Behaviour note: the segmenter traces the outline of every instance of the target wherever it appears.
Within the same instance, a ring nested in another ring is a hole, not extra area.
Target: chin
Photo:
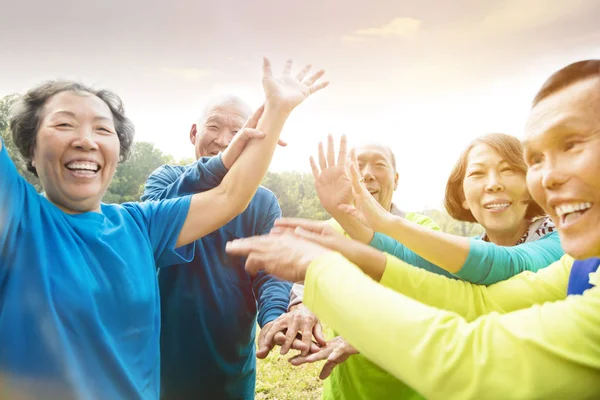
[[[586,237],[575,238],[571,237],[566,237],[559,232],[562,247],[564,251],[573,258],[581,260],[596,257],[600,257],[600,241],[595,239],[600,239],[600,238]]]

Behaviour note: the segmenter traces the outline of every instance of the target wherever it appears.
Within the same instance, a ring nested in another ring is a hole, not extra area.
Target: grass
[[[263,360],[257,359],[257,371],[256,394],[255,399],[260,400],[268,399],[273,400],[313,400],[320,399],[322,390],[323,383],[318,376],[325,361],[312,364],[307,364],[297,367],[292,366],[288,361],[296,352],[291,352],[281,357],[278,346]],[[328,333],[328,329],[324,327],[324,331]]]

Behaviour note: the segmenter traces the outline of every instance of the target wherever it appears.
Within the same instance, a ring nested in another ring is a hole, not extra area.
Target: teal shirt
[[[559,259],[564,253],[559,240],[558,232],[554,231],[535,241],[527,242],[516,246],[506,247],[483,241],[479,238],[472,238],[470,242],[470,252],[461,270],[454,275],[419,256],[394,239],[380,233],[375,233],[370,245],[380,250],[390,254],[414,266],[442,275],[453,278],[459,278],[466,281],[478,284],[489,285],[505,280],[522,272],[527,271],[535,272],[548,266]]]

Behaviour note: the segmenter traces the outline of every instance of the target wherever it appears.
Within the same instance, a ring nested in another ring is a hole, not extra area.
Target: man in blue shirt
[[[289,312],[288,308],[291,284],[262,273],[252,277],[244,270],[244,260],[231,258],[225,254],[225,244],[232,239],[268,233],[281,213],[275,194],[260,186],[247,209],[228,224],[196,242],[196,254],[192,262],[173,266],[159,272],[162,322],[161,335],[161,398],[166,399],[254,399],[256,360],[255,340],[256,322],[268,333],[275,319],[279,320],[278,326],[287,326],[295,348],[308,352],[308,347],[294,339],[299,329],[312,333],[318,325],[316,318],[301,305]],[[212,101],[197,124],[192,125],[190,136],[198,161],[185,167],[165,165],[154,171],[148,179],[142,200],[154,200],[177,197],[214,188],[228,171],[220,155],[251,114],[250,108],[237,97],[230,96]],[[264,358],[274,345],[274,341],[289,348],[290,340],[283,344],[284,331],[274,335],[271,331],[268,344],[259,339],[259,357]]]

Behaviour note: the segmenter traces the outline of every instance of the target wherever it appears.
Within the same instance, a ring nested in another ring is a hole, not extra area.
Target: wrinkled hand
[[[312,94],[326,87],[330,83],[326,81],[316,83],[326,71],[320,70],[306,79],[305,78],[311,68],[310,64],[306,66],[294,77],[291,76],[292,60],[287,60],[280,78],[274,78],[270,62],[266,57],[263,61],[263,86],[266,98],[266,105],[279,108],[285,111],[291,111]]]
[[[293,307],[291,311],[280,316],[275,320],[265,325],[259,334],[257,358],[265,358],[277,343],[281,346],[280,354],[284,355],[288,353],[290,349],[299,350],[303,356],[320,350],[320,346],[326,345],[321,326],[316,316],[309,311],[302,303]],[[311,342],[313,335],[317,343]],[[279,342],[282,336],[284,339],[283,343]],[[301,340],[296,339],[300,336]]]
[[[358,170],[357,166],[358,164],[355,151],[351,150],[351,156],[352,162],[348,164],[348,173],[351,179],[353,202],[346,202],[338,206],[339,210],[343,211],[362,222],[364,224],[371,227],[374,231],[382,231],[384,227],[388,224],[389,220],[392,216],[389,212],[382,207],[368,191]]]
[[[336,164],[333,135],[328,135],[327,151],[326,155],[321,141],[318,146],[318,152],[319,166],[311,155],[310,160],[311,167],[315,182],[315,186],[317,194],[321,203],[327,212],[332,215],[339,214],[339,206],[342,204],[352,204],[353,199],[352,190],[352,183],[346,169],[347,149],[347,140],[345,135],[341,135],[340,146]]]
[[[256,275],[260,270],[284,280],[295,282],[303,281],[308,267],[312,261],[330,252],[328,249],[289,233],[285,233],[281,235],[265,235],[239,239],[227,243],[226,252],[231,255],[238,256],[247,256],[245,268],[251,275]]]
[[[338,252],[372,278],[379,282],[385,269],[387,260],[384,254],[376,249],[364,243],[345,237],[334,229],[327,222],[296,218],[282,218],[275,221],[274,226],[271,231],[273,235],[294,233],[292,234],[315,243],[325,248]]]
[[[225,168],[230,169],[234,163],[238,158],[248,143],[252,139],[261,139],[265,137],[264,133],[257,130],[256,129],[258,122],[262,115],[264,110],[264,105],[263,105],[257,109],[240,130],[233,138],[228,147],[222,153],[221,158]],[[286,142],[280,139],[277,143],[283,147],[287,146]]]
[[[329,237],[333,239],[347,239],[344,235],[337,231],[328,223],[324,221],[318,221],[301,218],[280,218],[275,221],[274,226],[269,233],[273,234],[292,233],[297,233],[297,229],[300,229],[314,233],[325,237]],[[302,231],[298,230],[301,237]]]
[[[300,355],[290,359],[290,363],[296,367],[305,363],[312,363],[323,360],[327,360],[320,373],[319,378],[323,380],[327,378],[335,367],[345,361],[351,356],[359,353],[356,349],[344,340],[341,336],[337,336],[329,342],[316,353],[305,356]]]

